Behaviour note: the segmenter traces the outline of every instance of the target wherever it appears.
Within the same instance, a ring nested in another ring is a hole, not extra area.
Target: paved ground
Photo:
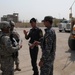
[[[61,32],[61,34],[58,30],[58,28],[54,28],[56,32],[57,36],[57,45],[56,52],[56,56],[54,64],[54,75],[75,75],[75,51],[73,51],[69,50],[68,43],[68,38],[70,34],[70,33]],[[23,41],[22,45],[23,43],[23,47],[22,48],[19,52],[20,66],[20,68],[23,70],[19,72],[15,72],[15,75],[32,75],[33,74],[31,65],[30,60],[29,51],[28,46],[28,42],[29,41],[25,40],[23,32],[24,29],[28,30],[31,28],[17,28],[17,30],[19,33]],[[39,46],[39,52],[37,64],[39,62],[41,55],[41,50]],[[44,28],[40,28],[43,30],[44,30]]]

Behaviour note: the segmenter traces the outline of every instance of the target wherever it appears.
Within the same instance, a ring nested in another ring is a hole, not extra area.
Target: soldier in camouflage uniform
[[[15,23],[12,21],[10,21],[11,28],[10,31],[10,38],[12,42],[13,46],[15,46],[14,43],[13,37],[14,39],[15,37],[15,41],[16,40],[18,44],[22,44],[22,41],[19,34],[18,33],[14,28],[15,27]],[[21,71],[21,69],[19,67],[19,60],[18,55],[19,57],[19,52],[17,51],[13,53],[13,58],[16,66],[15,71]]]
[[[9,36],[10,36],[10,26],[9,22],[4,21],[0,23],[0,27],[2,32],[2,36],[0,38],[0,49],[1,61],[1,65],[2,75],[14,75],[14,59],[13,61],[12,53],[13,53],[20,49],[21,47],[23,47],[18,44],[17,43],[16,48],[15,46],[14,48],[12,44]]]
[[[40,75],[53,75],[53,65],[55,57],[56,45],[56,35],[54,29],[52,29],[53,18],[50,16],[46,16],[43,21],[45,26],[46,27],[47,27],[45,30],[45,34],[42,40],[41,39],[41,43],[36,41],[34,43],[35,45],[40,44],[42,49],[42,56],[39,63],[40,69]]]

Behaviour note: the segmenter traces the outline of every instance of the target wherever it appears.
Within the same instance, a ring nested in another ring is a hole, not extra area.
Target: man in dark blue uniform
[[[53,18],[50,16],[46,16],[43,21],[45,26],[46,27],[48,28],[45,29],[45,33],[43,39],[42,38],[41,42],[36,41],[35,40],[34,45],[36,45],[40,44],[42,49],[42,56],[39,63],[40,69],[40,75],[53,75],[53,65],[55,57],[56,45],[56,35],[54,29],[52,29]]]
[[[29,48],[31,60],[31,63],[33,68],[34,74],[32,75],[39,75],[38,72],[37,62],[38,50],[38,46],[33,46],[33,42],[35,41],[39,41],[42,36],[43,38],[43,34],[41,29],[36,26],[36,19],[34,18],[33,17],[30,21],[30,23],[32,27],[27,35],[27,31],[25,30],[24,29],[25,38],[28,39],[30,38],[29,44]]]

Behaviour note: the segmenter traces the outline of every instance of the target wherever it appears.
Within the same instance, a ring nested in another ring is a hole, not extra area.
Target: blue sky
[[[75,0],[0,0],[0,17],[2,17],[4,15],[11,14],[15,12],[15,13],[19,13],[19,20],[24,21],[22,20],[27,21],[29,21],[32,17],[36,17],[34,18],[38,19],[38,21],[41,21],[44,17],[48,15],[58,18],[63,18],[63,17],[67,19],[69,19],[69,15],[70,11],[69,9],[74,1]],[[72,12],[74,17],[75,17],[75,3],[72,8]]]

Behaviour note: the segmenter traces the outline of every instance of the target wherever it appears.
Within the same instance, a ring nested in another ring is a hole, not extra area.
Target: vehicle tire
[[[75,39],[73,39],[69,37],[68,42],[68,44],[71,50],[75,50]]]

